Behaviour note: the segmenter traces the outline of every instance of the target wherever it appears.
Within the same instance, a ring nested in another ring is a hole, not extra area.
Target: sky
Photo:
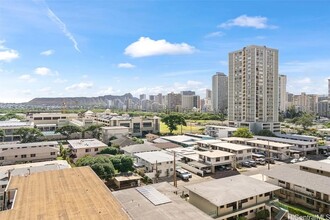
[[[211,88],[211,77],[217,72],[228,74],[228,53],[250,45],[260,45],[279,49],[279,73],[288,75],[287,91],[296,94],[303,92],[317,94],[327,94],[327,80],[330,76],[330,1],[324,0],[241,0],[92,0],[0,0],[0,102],[25,102],[37,97],[62,97],[120,95],[130,92],[136,97],[142,94],[155,94],[193,90],[203,98],[206,90]]]

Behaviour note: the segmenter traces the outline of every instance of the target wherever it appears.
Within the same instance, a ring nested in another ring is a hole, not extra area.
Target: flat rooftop
[[[171,202],[159,205],[155,205],[146,198],[134,188],[123,190],[113,192],[113,194],[120,202],[124,207],[124,208],[133,219],[140,220],[185,220],[200,219],[211,220],[213,219],[197,208],[181,198],[173,192],[178,190],[167,182],[160,183],[151,185],[156,190],[171,200]]]
[[[330,189],[329,185],[330,181],[330,178],[325,176],[308,172],[293,168],[292,168],[288,166],[282,165],[276,167],[269,170],[261,171],[261,174],[270,177],[277,179],[310,189],[330,195]]]
[[[122,130],[123,129],[128,130],[129,128],[128,127],[120,126],[105,126],[100,128],[103,128],[101,129],[108,130]]]
[[[197,154],[212,158],[219,157],[232,156],[236,155],[235,154],[219,150],[213,150],[211,151],[196,151]]]
[[[0,149],[4,148],[8,148],[8,149],[12,148],[16,148],[20,147],[20,148],[24,147],[41,146],[47,146],[51,145],[56,146],[58,145],[58,142],[56,141],[47,141],[43,142],[39,142],[25,143],[16,143],[4,144],[0,144]]]
[[[284,143],[291,144],[305,145],[316,144],[317,142],[302,141],[290,139],[285,138],[273,137],[257,136],[254,137],[260,140],[267,140],[271,141]]]
[[[314,169],[320,170],[323,171],[330,172],[330,163],[326,163],[321,161],[307,160],[309,161],[307,161],[296,163],[296,165],[307,167]],[[328,161],[330,162],[330,160]]]
[[[224,148],[236,151],[245,150],[249,150],[249,149],[251,150],[256,148],[254,147],[248,146],[246,145],[236,144],[224,142],[219,143],[211,144],[211,146],[215,146]]]
[[[179,135],[175,136],[165,136],[161,137],[162,139],[170,141],[183,143],[190,142],[195,142],[201,140],[201,138],[198,138],[185,135]]]
[[[107,145],[100,141],[96,139],[80,139],[78,140],[68,140],[68,142],[74,150],[75,149],[88,148],[103,147],[107,147]]]
[[[144,160],[152,164],[156,163],[156,160],[158,164],[159,163],[165,162],[172,161],[174,160],[174,156],[169,153],[167,153],[163,151],[153,151],[155,152],[150,152],[136,153],[135,156]],[[177,160],[180,158],[176,157]]]
[[[147,152],[158,151],[162,150],[156,147],[151,144],[145,143],[147,144],[139,144],[131,145],[124,147],[121,148],[121,150],[122,150],[129,153],[134,153]]]
[[[225,138],[220,138],[220,140],[226,141],[230,142],[228,141],[246,141],[253,140],[253,138],[248,138],[234,137],[227,137]]]
[[[196,141],[196,143],[201,144],[212,144],[224,142],[220,140],[199,140],[201,141]]]
[[[250,140],[252,141],[247,141],[247,143],[252,143],[264,145],[268,146],[268,145],[272,147],[283,148],[292,147],[292,144],[282,143],[275,142],[271,141],[261,140]],[[287,138],[286,140],[288,140]]]
[[[282,188],[244,175],[236,175],[234,176],[228,177],[196,184],[185,186],[188,190],[194,193],[207,200],[211,203],[218,207],[234,202],[262,194],[274,191]]]
[[[106,186],[91,169],[90,167],[77,167],[79,168],[66,169],[36,173],[26,176],[16,176],[12,177],[7,188],[11,190],[17,189],[16,196],[12,209],[0,212],[0,219],[59,219],[63,220],[76,219],[102,219],[106,220],[111,219],[121,220],[125,219],[129,219],[128,215],[122,210],[122,207]]]

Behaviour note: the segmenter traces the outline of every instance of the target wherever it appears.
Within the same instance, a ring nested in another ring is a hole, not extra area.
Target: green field
[[[203,132],[204,126],[196,125],[198,124],[194,123],[187,122],[187,126],[182,126],[182,134],[187,133],[197,133],[202,134]],[[160,127],[160,132],[161,134],[165,134],[169,133],[169,131],[167,127],[164,123],[161,122]],[[181,134],[181,126],[178,126],[178,129],[175,131],[173,131],[173,134]],[[201,129],[203,130],[200,130]]]

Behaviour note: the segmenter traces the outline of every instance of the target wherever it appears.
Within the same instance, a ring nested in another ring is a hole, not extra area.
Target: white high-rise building
[[[286,89],[287,79],[286,75],[280,75],[279,78],[279,108],[280,112],[284,112],[286,110],[287,106],[287,98]]]
[[[225,113],[227,112],[228,104],[228,78],[224,73],[218,72],[212,77],[212,103],[213,111],[219,113],[217,112]]]
[[[279,89],[278,80],[279,82],[278,67],[278,50],[269,48],[262,46],[257,46],[251,45],[240,50],[229,53],[229,60],[228,107],[228,111],[229,125],[237,127],[246,126],[253,132],[257,132],[263,129],[270,130],[274,132],[280,132],[280,123],[278,123]]]
[[[330,98],[330,79],[328,79],[328,98]]]

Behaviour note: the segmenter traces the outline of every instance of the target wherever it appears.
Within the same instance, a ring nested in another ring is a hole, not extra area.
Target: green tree
[[[309,127],[313,125],[313,119],[314,119],[313,115],[305,113],[306,114],[304,114],[298,118],[299,119],[295,122],[297,125],[301,125],[305,131],[308,127]]]
[[[182,116],[178,114],[170,114],[165,116],[160,120],[164,123],[165,123],[169,130],[171,134],[172,134],[174,130],[177,130],[177,126],[180,125],[187,126],[186,122],[183,116]]]
[[[55,131],[55,133],[59,133],[63,135],[64,136],[66,136],[67,141],[73,133],[78,133],[82,131],[80,128],[74,125],[66,125],[60,128],[57,128]]]
[[[242,127],[240,128],[238,128],[233,134],[234,137],[248,138],[252,138],[253,136],[253,135],[249,130],[248,128]]]
[[[92,133],[92,137],[98,139],[100,139],[102,129],[100,128],[104,126],[103,125],[92,125],[88,127],[82,131],[84,135],[85,132],[90,132]]]
[[[133,161],[132,157],[125,155],[117,155],[110,157],[110,159],[113,164],[114,168],[120,172],[125,172],[132,171],[133,169]]]
[[[115,169],[112,163],[109,158],[105,156],[101,156],[93,157],[89,155],[86,156],[81,158],[76,161],[76,166],[80,167],[81,166],[90,166],[93,170],[100,178],[108,181],[109,180],[113,177],[115,173]]]
[[[13,113],[11,112],[9,113],[8,113],[4,115],[0,116],[0,121],[4,121],[9,120],[15,118],[15,119],[22,120],[23,118],[17,115],[15,114],[17,113]]]
[[[256,219],[259,220],[267,219],[270,215],[268,210],[264,209],[265,210],[262,210],[256,213]]]
[[[276,135],[272,132],[270,130],[262,129],[264,130],[260,130],[259,133],[258,131],[256,135],[261,136],[276,137]]]
[[[118,154],[118,149],[114,147],[108,147],[106,148],[101,150],[98,154],[109,154],[114,155]]]
[[[44,136],[39,129],[35,128],[20,128],[13,134],[21,136],[20,137],[20,139],[21,143],[25,143],[34,142],[38,141],[38,138]]]
[[[0,138],[2,141],[3,142],[4,141],[5,133],[3,129],[0,129]]]

